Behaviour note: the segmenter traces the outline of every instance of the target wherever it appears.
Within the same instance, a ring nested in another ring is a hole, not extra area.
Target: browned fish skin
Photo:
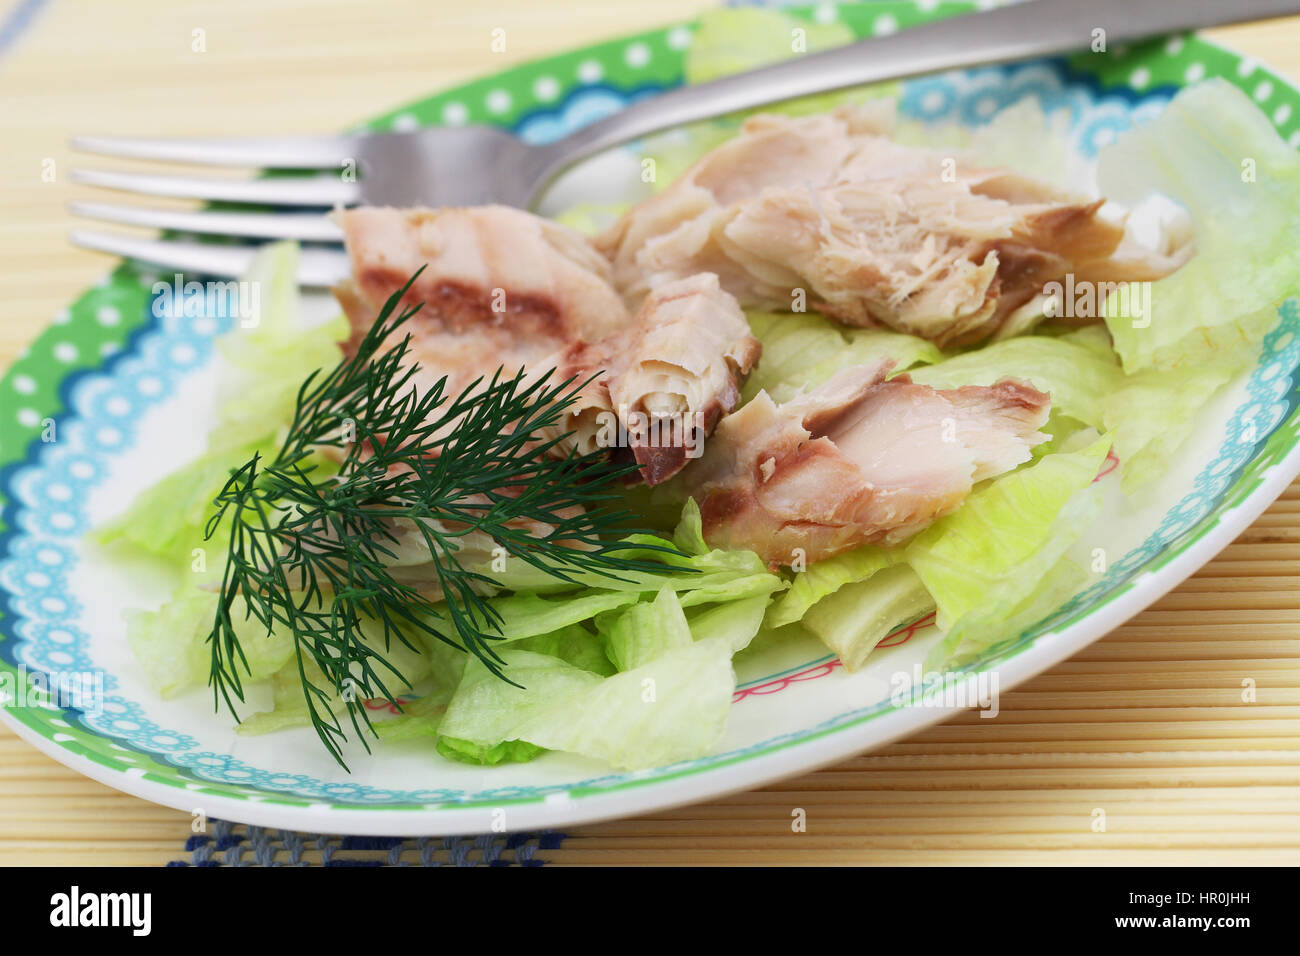
[[[865,544],[899,542],[960,505],[976,481],[998,475],[1029,459],[1031,448],[1047,438],[1036,430],[1047,420],[1049,397],[1021,381],[1003,380],[992,386],[939,390],[913,383],[905,374],[886,381],[888,360],[842,371],[816,390],[779,406],[763,393],[720,423],[698,465],[683,476],[702,513],[705,537],[712,547],[752,549],[773,566],[821,560]]]
[[[743,306],[789,311],[798,289],[805,291],[807,305],[851,326],[883,325],[949,345],[971,344],[1005,331],[1020,333],[1031,326],[1023,315],[1010,323],[1011,315],[1041,294],[1044,285],[1070,272],[1092,281],[1160,278],[1182,263],[1184,256],[1145,255],[1124,241],[1124,225],[1098,217],[1101,204],[1007,170],[980,168],[934,151],[901,145],[889,139],[890,121],[879,106],[806,117],[758,116],[746,122],[739,136],[706,155],[665,191],[635,207],[596,241],[614,263],[615,284],[632,302],[663,281],[702,271],[714,272]]]

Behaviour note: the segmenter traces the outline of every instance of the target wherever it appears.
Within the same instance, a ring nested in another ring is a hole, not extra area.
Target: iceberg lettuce
[[[619,671],[631,670],[668,651],[689,645],[694,640],[681,603],[672,588],[664,587],[652,601],[635,604],[605,619],[597,617],[597,626],[606,643],[607,655]]]
[[[703,608],[686,615],[692,636],[696,640],[721,639],[731,647],[733,653],[744,650],[756,636],[761,628],[771,598],[766,593],[751,597],[730,601]]]
[[[810,390],[825,382],[841,369],[887,358],[894,361],[893,375],[919,364],[940,361],[944,356],[933,343],[915,336],[884,330],[847,328],[815,313],[785,313],[751,312],[746,314],[753,333],[763,344],[762,359],[745,384],[742,395],[747,400],[765,389],[777,403],[787,402],[801,391]]]
[[[1300,154],[1288,147],[1249,96],[1222,79],[1212,79],[1181,90],[1155,120],[1125,133],[1098,154],[1098,180],[1103,195],[1132,207],[1157,194],[1178,201],[1191,214],[1197,255],[1175,273],[1153,284],[1152,315],[1141,320],[1120,316],[1112,298],[1106,320],[1126,372],[1153,368],[1169,369],[1225,359],[1230,353],[1249,352],[1275,322],[1279,303],[1300,291]]]
[[[438,728],[443,740],[452,739],[448,746],[475,756],[486,753],[505,759],[520,759],[511,745],[515,742],[597,758],[623,769],[640,769],[701,756],[714,746],[722,734],[735,685],[730,646],[715,637],[670,649],[631,669],[603,679],[553,657],[510,649],[501,652],[509,673],[523,688],[499,680],[474,659],[467,664],[466,674]],[[534,755],[530,748],[522,748],[523,757]]]
[[[230,474],[258,451],[271,452],[277,447],[292,418],[297,393],[304,379],[312,372],[336,364],[343,355],[338,344],[347,336],[347,322],[341,317],[323,327],[306,327],[299,316],[296,277],[298,250],[295,243],[275,243],[260,250],[246,279],[259,289],[256,323],[248,328],[238,326],[219,337],[216,344],[223,361],[219,370],[217,420],[208,436],[206,452],[141,493],[123,514],[93,530],[89,539],[103,546],[126,547],[188,566],[193,549],[203,548],[210,553],[222,551],[225,543],[221,536],[205,542],[204,531],[215,498]],[[331,467],[322,459],[319,467]]]
[[[1100,489],[1092,485],[1112,443],[1106,435],[1082,450],[1048,455],[1028,467],[999,478],[971,494],[961,508],[930,526],[905,547],[906,559],[934,599],[945,638],[927,660],[927,668],[936,669],[959,650],[968,633],[1010,618],[1091,524],[1100,507]]]
[[[519,740],[506,741],[490,746],[450,737],[443,736],[438,738],[436,746],[437,752],[446,758],[459,762],[488,766],[511,762],[526,762],[531,760],[545,752],[544,748]]]
[[[811,607],[802,620],[803,627],[823,641],[840,659],[849,672],[860,668],[868,656],[882,640],[899,627],[920,619],[935,609],[935,602],[915,572],[904,563],[883,570],[864,581],[850,583]]]
[[[243,735],[258,735],[290,727],[309,726],[311,722],[298,659],[291,646],[287,662],[271,676],[273,701],[272,710],[251,714],[238,725],[237,732]],[[382,647],[382,653],[389,666],[376,669],[377,676],[389,693],[395,697],[409,693],[433,672],[435,659],[441,668],[454,665],[449,653],[437,657],[415,641],[410,646],[394,638]],[[331,690],[329,680],[322,670],[308,657],[302,663],[308,680],[317,687],[328,692],[323,706],[335,714],[343,713],[348,707],[344,696]],[[436,696],[417,708],[417,713],[444,700]],[[377,634],[381,629],[374,626],[366,628],[363,620],[362,633]],[[368,645],[379,649],[379,638],[363,638]],[[241,640],[246,653],[257,638]],[[351,672],[360,680],[361,674],[359,667]]]
[[[1030,591],[1010,607],[1002,606],[969,612],[945,636],[939,648],[926,664],[937,662],[948,647],[952,649],[952,656],[947,663],[952,668],[973,660],[994,645],[1017,638],[1023,631],[1048,617],[1082,587],[1089,579],[1089,573],[1068,557],[1060,558],[1035,584]]]
[[[730,646],[719,638],[710,638],[671,650],[635,668],[608,678],[575,694],[557,697],[553,708],[535,712],[518,733],[518,737],[540,746],[601,759],[619,769],[644,769],[701,757],[715,747],[723,735],[735,685]]]
[[[438,729],[440,735],[488,748],[510,741],[524,739],[521,733],[533,716],[554,709],[562,701],[600,684],[606,679],[550,655],[505,648],[500,655],[513,683],[504,682],[475,657],[467,660],[464,675],[448,705]]]
[[[206,684],[209,676],[211,651],[204,639],[212,628],[219,596],[190,582],[157,611],[129,610],[124,613],[128,643],[151,687],[165,699]],[[278,627],[270,634],[255,620],[239,621],[240,640],[247,666],[239,668],[241,676],[251,681],[266,680],[288,663],[295,653],[292,639]]]
[[[608,676],[616,670],[606,653],[603,641],[599,636],[580,624],[572,624],[551,633],[522,639],[512,645],[515,649],[531,651],[556,657],[568,663],[601,676]]]
[[[1172,455],[1191,433],[1196,424],[1195,413],[1226,383],[1249,364],[1250,357],[1237,353],[1175,369],[1148,369],[1123,377],[1118,386],[1103,402],[1104,427],[1113,433],[1115,453],[1121,464],[1121,486],[1126,493],[1131,493],[1165,474]]]
[[[1108,357],[1066,337],[1025,336],[991,344],[913,371],[911,376],[915,382],[945,389],[969,385],[991,385],[1005,377],[1021,379],[1050,394],[1052,409],[1098,429],[1104,426],[1104,402],[1120,385],[1124,376],[1112,354]]]
[[[879,571],[901,560],[901,551],[868,545],[809,565],[806,569],[795,573],[788,590],[774,601],[766,616],[765,627],[778,628],[801,620],[810,608],[845,585],[866,580]]]

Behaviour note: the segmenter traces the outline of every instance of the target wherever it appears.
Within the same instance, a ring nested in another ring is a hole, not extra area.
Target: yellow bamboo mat
[[[644,818],[570,829],[559,847],[535,854],[548,863],[960,863],[1300,863],[1300,482],[1200,573],[1149,610],[1079,655],[1002,697],[1000,717],[990,722],[968,713],[880,751],[763,790]],[[653,5],[595,0],[480,2],[233,0],[221,3],[93,3],[88,0],[0,0],[0,23],[21,6],[27,21],[0,54],[0,291],[0,367],[5,366],[63,305],[106,270],[106,260],[66,245],[67,202],[93,195],[66,182],[71,132],[167,132],[176,136],[330,130],[450,84],[523,60],[687,17],[711,4],[700,0],[657,0]],[[191,817],[125,796],[63,768],[0,728],[0,864],[158,864],[186,858]],[[1214,32],[1215,37],[1300,79],[1300,19]],[[491,53],[492,30],[505,29],[506,52]],[[806,811],[807,832],[792,832],[794,810]],[[60,171],[52,184],[40,180],[46,158]],[[1256,702],[1242,702],[1243,679],[1256,684]],[[192,52],[194,30],[204,30],[205,53]],[[1105,813],[1105,833],[1094,830],[1098,811]]]

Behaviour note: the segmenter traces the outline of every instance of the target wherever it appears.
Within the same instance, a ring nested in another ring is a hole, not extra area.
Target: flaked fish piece
[[[740,401],[740,388],[759,359],[761,348],[736,300],[721,289],[717,275],[706,273],[662,285],[648,296],[623,347],[621,365],[608,381],[611,402],[630,435],[630,446],[647,484],[653,485],[665,481],[702,453],[702,443],[723,416],[732,412]]]
[[[626,447],[640,467],[643,480],[650,486],[665,481],[702,453],[704,439],[740,401],[740,389],[762,351],[735,299],[721,289],[717,276],[705,273],[664,284],[645,299],[628,329],[594,344],[578,343],[539,363],[538,368],[552,367],[560,380],[574,378],[585,384],[562,427],[574,433],[561,450],[575,448],[585,453],[601,448]]]
[[[774,566],[821,560],[865,544],[894,544],[956,509],[978,481],[999,475],[1030,459],[1031,449],[1047,438],[1038,430],[1048,418],[1049,396],[1018,380],[1006,379],[993,385],[941,390],[914,383],[905,374],[886,380],[891,360],[843,370],[814,391],[779,406],[764,392],[721,422],[708,444],[702,460],[683,478],[701,508],[705,538],[713,547],[750,549]]]
[[[1009,170],[983,168],[948,154],[894,143],[877,107],[866,114],[850,109],[809,117],[762,116],[746,121],[739,136],[705,156],[662,193],[637,205],[596,241],[614,264],[614,283],[633,302],[663,282],[701,271],[714,272],[743,306],[790,311],[804,296],[806,305],[853,327],[886,326],[951,346],[982,341],[999,332],[1011,315],[1068,272],[1091,281],[1157,279],[1184,262],[1191,248],[1149,256],[1126,240],[1125,222],[1101,215],[1103,201],[1080,196]],[[1019,315],[1017,332],[1029,324]]]
[[[616,421],[616,413],[609,393],[608,375],[617,368],[622,356],[615,346],[622,336],[614,336],[599,343],[576,342],[540,360],[532,366],[531,380],[549,373],[551,383],[572,382],[576,391],[557,426],[546,431],[545,438],[560,439],[554,450],[558,456],[575,452],[580,455],[590,455],[615,446],[615,442],[609,437],[609,423]]]
[[[425,270],[405,296],[404,305],[425,304],[405,327],[412,335],[412,356],[423,368],[417,384],[426,389],[445,374],[452,394],[502,367],[508,376],[576,341],[597,341],[629,325],[629,312],[612,285],[610,265],[579,232],[521,210],[500,206],[437,209],[355,208],[337,213],[353,270],[352,278],[333,290],[353,326],[353,347],[370,328],[384,302],[423,266]]]
[[[694,275],[669,284],[645,301],[633,317],[611,284],[611,265],[580,233],[514,208],[488,206],[446,209],[359,208],[339,213],[354,277],[333,290],[354,328],[353,347],[369,329],[383,303],[423,266],[424,270],[404,298],[405,305],[424,304],[405,328],[412,336],[411,355],[422,369],[414,384],[425,391],[446,375],[452,396],[501,368],[507,376],[526,368],[531,378],[550,371],[552,385],[572,379],[581,388],[561,427],[574,432],[557,450],[586,452],[627,447],[652,485],[678,472],[698,451],[698,441],[739,401],[739,388],[758,359],[759,347],[739,306],[712,275]]]

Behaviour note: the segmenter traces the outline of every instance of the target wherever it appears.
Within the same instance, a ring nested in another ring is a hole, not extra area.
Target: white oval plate
[[[237,736],[205,689],[164,702],[148,689],[125,644],[121,609],[157,604],[165,594],[144,568],[127,567],[83,548],[79,537],[153,481],[200,451],[212,407],[212,341],[220,324],[154,319],[149,302],[154,277],[126,264],[72,305],[0,382],[0,490],[5,502],[0,549],[0,717],[33,745],[89,777],[160,804],[252,824],[309,831],[383,835],[443,834],[552,828],[663,809],[765,784],[882,745],[987,699],[1040,672],[1097,639],[1173,588],[1245,529],[1300,471],[1300,418],[1292,378],[1300,359],[1300,309],[1287,302],[1255,368],[1225,389],[1199,414],[1196,432],[1163,481],[1136,500],[1125,500],[1109,478],[1107,510],[1076,548],[1086,567],[1101,548],[1107,568],[1052,618],[996,646],[939,699],[892,699],[937,635],[931,627],[897,635],[860,672],[849,675],[812,639],[747,651],[736,663],[740,683],[725,739],[709,757],[638,773],[616,773],[593,761],[552,753],[530,763],[481,768],[446,761],[418,742],[383,743],[372,757],[353,757],[351,776],[332,763],[308,728],[252,738]],[[1300,95],[1280,78],[1202,40],[1182,38],[1106,57],[1024,64],[921,79],[904,84],[900,108],[915,119],[980,122],[1024,96],[1072,113],[1072,147],[1083,164],[1114,133],[1157,112],[1188,76],[1222,76],[1255,94],[1295,140]],[[681,25],[529,64],[394,111],[370,126],[398,129],[438,122],[498,122],[533,140],[550,139],[649,90],[678,83],[690,29]],[[18,699],[32,674],[102,673],[101,706],[59,707]],[[905,2],[842,6],[838,14],[863,36],[882,22],[904,26],[937,15]],[[585,173],[584,188],[608,194],[623,180],[617,156]],[[310,312],[333,308],[320,299],[305,303]]]

